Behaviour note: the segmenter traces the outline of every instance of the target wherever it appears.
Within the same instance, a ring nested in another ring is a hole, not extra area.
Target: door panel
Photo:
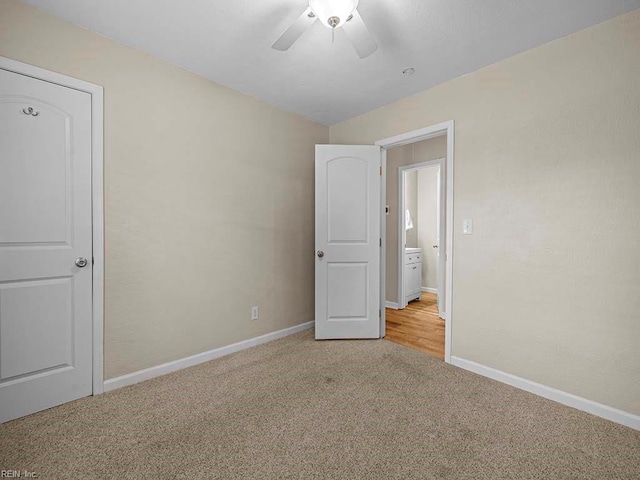
[[[345,146],[317,145],[316,150],[316,339],[364,338],[380,338],[380,173],[381,155],[379,146]]]
[[[20,376],[32,375],[53,368],[72,366],[72,324],[73,320],[72,307],[72,299],[73,281],[72,277],[57,279],[0,284],[0,381],[5,382]]]
[[[368,222],[369,195],[368,186],[368,165],[366,160],[346,157],[330,160],[327,165],[328,237],[328,243],[337,245],[345,243],[366,243],[369,237]]]
[[[0,229],[0,244],[69,243],[70,224],[71,217],[69,191],[66,187],[71,177],[70,146],[71,124],[69,115],[32,97],[4,95],[0,100],[0,123],[2,127],[2,157],[15,160],[0,162],[0,205],[7,207],[0,209],[0,225],[11,227]],[[21,112],[26,104],[38,111],[37,117]],[[15,139],[41,139],[45,141],[15,141]]]
[[[366,320],[368,311],[367,307],[368,303],[368,267],[367,263],[338,263],[332,262],[327,264],[328,294],[327,304],[328,306],[328,320],[332,321],[353,320],[357,319],[362,320]]]
[[[0,421],[5,421],[91,394],[92,390],[92,263],[91,174],[91,99],[90,94],[0,69]],[[75,265],[75,259],[85,257],[88,263],[83,269]]]

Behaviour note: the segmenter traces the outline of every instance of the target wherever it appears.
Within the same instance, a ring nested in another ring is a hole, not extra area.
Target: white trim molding
[[[425,287],[421,287],[422,292],[436,294],[438,294],[438,290],[437,288]]]
[[[387,153],[385,149],[381,148],[381,162],[380,191],[380,269],[380,280],[379,284],[380,288],[380,327],[379,325],[380,339],[386,336],[386,283],[386,224],[387,220],[386,203],[386,163]]]
[[[640,416],[636,415],[605,405],[541,384],[471,361],[452,356],[451,364],[458,367],[509,385],[562,404],[611,421],[640,431]]]
[[[398,303],[389,301],[386,301],[385,303],[385,307],[388,308],[396,310],[399,310],[399,306]]]
[[[435,125],[412,131],[391,137],[375,142],[375,145],[378,145],[386,149],[404,145],[421,141],[440,136],[444,134],[448,134],[449,130],[453,128],[453,120],[444,122]]]
[[[103,343],[104,321],[104,227],[103,192],[103,113],[104,109],[103,98],[103,87],[81,80],[24,63],[0,56],[0,68],[9,71],[87,93],[91,96],[91,130],[92,222],[93,273],[92,282],[92,327],[93,331],[92,344],[93,359],[92,364],[92,384],[93,396],[103,392]]]
[[[311,321],[302,324],[287,328],[233,344],[204,352],[191,356],[152,367],[114,378],[104,381],[104,391],[106,392],[134,384],[193,366],[275,340],[312,328],[315,322]]]

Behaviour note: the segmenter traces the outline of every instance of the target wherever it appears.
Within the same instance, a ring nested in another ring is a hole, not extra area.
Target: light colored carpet
[[[262,346],[97,397],[91,397],[35,414],[0,426],[0,469],[34,470],[40,479],[88,478],[329,479],[640,479],[640,433],[462,370],[417,351],[386,341],[313,341],[310,330]]]

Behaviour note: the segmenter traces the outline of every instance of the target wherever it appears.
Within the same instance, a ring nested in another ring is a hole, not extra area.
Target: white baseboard
[[[394,302],[386,301],[385,302],[386,309],[387,308],[398,310],[399,308],[398,304]]]
[[[544,385],[467,360],[452,356],[451,364],[464,369],[540,396],[548,399],[611,421],[640,431],[640,416],[636,415],[608,406]]]
[[[233,344],[197,354],[192,356],[159,365],[107,380],[104,383],[104,392],[111,391],[123,387],[131,385],[192,366],[205,362],[249,348],[275,340],[313,327],[315,322],[311,321],[296,326],[287,328]]]
[[[423,287],[421,287],[422,292],[437,294],[438,292],[437,288]]]

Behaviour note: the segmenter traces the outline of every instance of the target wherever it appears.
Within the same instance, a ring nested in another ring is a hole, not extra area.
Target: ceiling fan
[[[365,58],[377,50],[377,44],[369,32],[357,10],[359,0],[309,0],[309,6],[279,38],[273,43],[272,48],[282,51],[288,50],[299,37],[303,34],[306,29],[319,20],[327,27],[332,29],[332,35],[335,35],[335,28],[342,28],[352,43],[360,58]]]

